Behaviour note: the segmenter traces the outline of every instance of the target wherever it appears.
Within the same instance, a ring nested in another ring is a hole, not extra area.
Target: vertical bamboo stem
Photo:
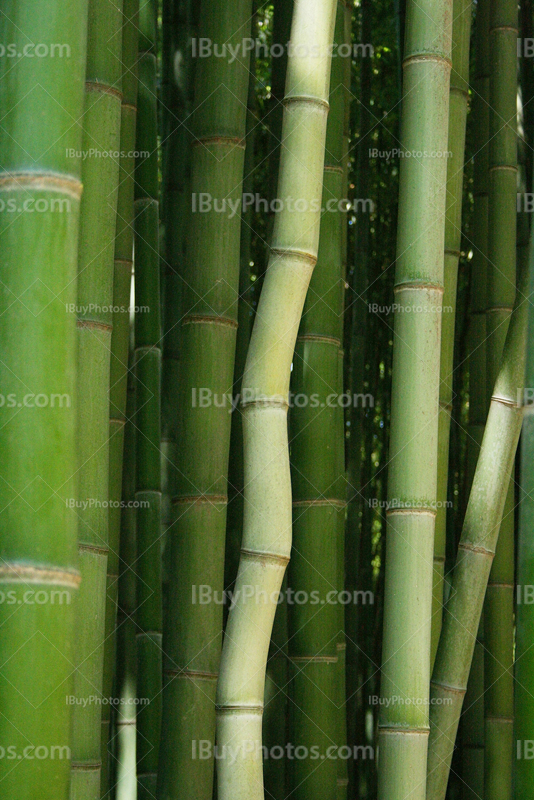
[[[291,494],[287,429],[287,416],[290,370],[301,315],[318,248],[330,67],[330,48],[333,41],[336,3],[317,0],[295,0],[291,36],[293,51],[289,54],[284,111],[278,195],[284,205],[275,219],[271,254],[251,339],[243,381],[244,446],[245,452],[245,519],[242,551],[236,586],[237,601],[230,612],[225,638],[217,694],[218,719],[217,728],[218,743],[238,753],[235,762],[223,758],[218,765],[218,789],[220,800],[254,800],[263,797],[261,734],[265,670],[276,602],[291,549]],[[303,211],[290,212],[288,199],[296,193],[305,201]],[[308,154],[304,163],[301,156],[304,148]]]
[[[78,510],[78,537],[82,582],[79,601],[75,693],[81,705],[76,705],[73,718],[71,800],[97,800],[100,796],[101,768],[101,707],[98,700],[102,695],[106,600],[106,579],[109,548],[109,418],[110,354],[111,350],[115,230],[119,174],[118,152],[120,148],[121,100],[122,3],[117,4],[111,0],[90,0],[89,5],[85,111],[82,123],[84,159],[82,173],[84,188],[82,201],[79,248],[78,293],[78,360],[77,407],[78,495],[84,506]],[[104,151],[113,151],[106,158]]]
[[[381,685],[382,704],[379,727],[380,762],[378,800],[424,800],[429,720],[430,651],[434,532],[436,509],[440,335],[443,292],[444,226],[446,191],[446,163],[452,21],[452,2],[437,0],[424,6],[408,1],[407,6],[401,141],[405,151],[419,151],[401,161],[395,293],[400,309],[395,316],[388,498],[395,506],[388,511],[382,676]]]
[[[2,288],[0,299],[0,382],[3,401],[0,410],[0,587],[2,599],[0,606],[0,744],[4,756],[0,761],[1,796],[13,800],[67,800],[69,795],[72,668],[74,659],[76,595],[80,580],[76,552],[76,513],[68,507],[74,499],[77,462],[75,431],[76,325],[75,316],[78,230],[81,192],[81,128],[72,122],[82,118],[87,26],[87,1],[64,3],[3,2],[0,17],[0,40],[13,45],[20,58],[0,58],[0,98],[3,120],[0,129],[1,170],[0,175],[0,277]],[[35,58],[39,41],[50,46],[48,57]]]

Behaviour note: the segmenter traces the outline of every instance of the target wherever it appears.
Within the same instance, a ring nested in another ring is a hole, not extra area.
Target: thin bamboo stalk
[[[447,309],[442,315],[438,447],[438,475],[436,521],[435,526],[431,661],[432,668],[441,630],[444,596],[444,571],[446,551],[447,505],[447,495],[449,464],[449,446],[453,391],[453,371],[457,284],[461,239],[464,157],[469,91],[469,56],[472,8],[472,0],[453,0],[452,64],[450,90],[448,149],[451,156],[447,162],[447,191],[445,229],[444,281],[443,307]]]
[[[0,541],[1,638],[0,653],[0,739],[3,757],[0,761],[1,796],[15,800],[67,800],[69,795],[72,668],[74,657],[76,596],[80,580],[76,551],[76,514],[68,505],[74,499],[77,462],[75,434],[76,320],[74,313],[81,186],[81,128],[72,122],[82,117],[87,25],[87,2],[37,4],[22,0],[3,3],[0,18],[0,41],[12,44],[20,58],[0,58],[0,99],[4,119],[0,128],[0,217],[1,277],[0,324],[2,406],[0,410],[0,507],[2,526]],[[46,57],[36,58],[37,41],[56,49]]]
[[[494,390],[465,518],[449,598],[445,607],[444,622],[432,678],[431,733],[429,749],[427,796],[433,800],[444,800],[450,765],[488,581],[504,509],[507,489],[521,427],[522,409],[518,397],[524,382],[524,364],[527,304],[523,286],[517,293],[516,304],[507,335],[501,367]]]
[[[388,497],[395,506],[387,512],[387,539],[381,701],[379,732],[380,759],[378,800],[425,799],[428,724],[434,531],[436,508],[438,440],[438,414],[441,308],[443,296],[444,228],[447,167],[446,159],[449,106],[449,85],[452,25],[452,2],[426,2],[424,8],[410,0],[407,5],[401,140],[405,150],[427,153],[422,157],[404,158],[401,163],[395,287],[397,302],[401,307],[395,318]]]
[[[195,107],[187,125],[194,135],[191,147],[191,188],[192,208],[183,281],[182,324],[180,335],[180,374],[178,468],[176,494],[173,501],[176,522],[170,532],[169,591],[166,617],[161,770],[157,798],[169,800],[184,796],[212,800],[213,758],[196,758],[194,749],[201,741],[213,744],[215,728],[215,684],[219,664],[222,630],[222,605],[195,601],[200,585],[208,586],[219,595],[223,591],[228,461],[231,417],[229,404],[222,399],[232,390],[236,338],[239,274],[240,214],[193,211],[201,193],[209,194],[214,202],[240,202],[243,166],[249,55],[240,44],[250,34],[251,0],[240,0],[229,5],[210,0],[201,4],[199,30],[220,51],[224,44],[239,54],[234,60],[213,56],[197,59],[195,79]],[[209,389],[219,404],[200,405],[193,400],[198,389]]]
[[[475,34],[476,74],[474,80],[472,123],[476,135],[477,149],[475,155],[474,182],[474,215],[473,256],[471,266],[471,274],[469,332],[469,421],[467,443],[467,487],[470,492],[483,437],[487,411],[486,368],[486,285],[488,234],[488,169],[489,147],[489,0],[481,0],[477,7]],[[484,663],[483,620],[479,627],[467,689],[462,723],[462,776],[465,786],[466,800],[475,800],[484,796]]]
[[[134,205],[135,257],[135,299],[139,312],[135,318],[136,434],[136,529],[137,555],[135,566],[137,577],[136,601],[137,643],[137,695],[148,703],[137,710],[137,795],[139,800],[152,799],[156,792],[161,716],[162,622],[161,593],[161,545],[160,540],[161,496],[160,449],[161,423],[160,417],[161,345],[159,234],[156,68],[156,3],[152,1],[140,6],[138,77],[138,117],[136,138],[135,195]]]
[[[75,693],[78,701],[73,714],[71,800],[95,800],[100,797],[101,765],[101,706],[90,698],[102,694],[106,601],[106,579],[109,548],[108,532],[109,464],[109,399],[115,233],[119,174],[118,153],[120,149],[121,97],[122,4],[106,0],[89,0],[85,111],[82,122],[84,159],[82,173],[84,187],[80,222],[77,314],[78,336],[77,416],[78,494],[85,506],[78,510],[78,539],[82,581],[79,603],[75,683]],[[101,151],[113,151],[106,158]],[[100,156],[93,156],[91,151],[100,151]]]
[[[340,672],[338,655],[340,608],[336,602],[327,602],[339,589],[340,567],[337,563],[341,541],[340,518],[345,509],[345,491],[340,475],[340,421],[342,428],[343,412],[338,404],[340,371],[339,352],[341,345],[343,285],[342,223],[344,214],[338,209],[343,196],[344,116],[345,96],[343,59],[338,57],[332,60],[323,183],[322,208],[335,207],[322,215],[317,264],[312,274],[297,338],[293,362],[292,389],[295,398],[317,398],[317,403],[296,404],[290,415],[293,510],[293,535],[292,556],[288,572],[288,584],[293,593],[318,598],[318,603],[293,603],[288,606],[288,645],[290,666],[288,739],[296,747],[306,748],[307,757],[288,761],[289,791],[296,800],[314,800],[337,793],[338,758],[325,758],[318,763],[313,754],[316,749],[325,757],[329,746],[340,746],[340,712],[344,712],[344,699],[339,707]],[[344,7],[338,1],[333,43],[340,45],[344,38]]]
[[[238,753],[235,762],[223,758],[218,765],[218,791],[220,800],[252,800],[263,797],[261,729],[266,661],[276,605],[291,547],[291,493],[287,429],[288,392],[293,352],[308,286],[317,258],[330,72],[330,51],[333,40],[336,3],[317,0],[295,0],[291,36],[294,49],[289,55],[284,110],[278,195],[284,205],[275,219],[271,254],[251,339],[244,376],[245,519],[242,551],[236,586],[237,601],[230,612],[225,638],[217,694],[217,736],[219,744]],[[296,194],[304,200],[305,210],[291,213],[286,199]],[[304,148],[307,154],[305,162],[301,158]]]
[[[106,699],[111,697],[113,688],[116,650],[115,632],[118,597],[119,561],[124,433],[126,407],[130,316],[129,311],[133,261],[133,213],[134,185],[133,179],[136,123],[138,18],[139,0],[125,0],[121,22],[122,32],[122,93],[119,177],[115,239],[113,298],[113,329],[111,339],[109,433],[109,551],[108,555],[104,660],[103,694]],[[110,770],[111,704],[107,702],[102,708],[102,760],[101,797],[108,797],[110,789]]]
[[[487,344],[486,348],[488,388],[493,385],[498,369],[515,292],[516,248],[517,148],[516,118],[517,98],[517,4],[509,0],[490,0],[490,107],[488,277]],[[486,593],[484,617],[485,647],[484,671],[485,689],[485,800],[506,800],[511,797],[513,753],[513,639],[514,531],[515,481],[511,479],[509,486],[498,542]]]

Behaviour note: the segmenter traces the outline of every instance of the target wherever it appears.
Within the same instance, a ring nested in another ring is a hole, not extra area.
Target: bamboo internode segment
[[[414,313],[400,313],[395,316],[388,496],[407,511],[387,515],[387,545],[381,695],[386,701],[399,696],[403,701],[386,703],[380,708],[379,733],[380,760],[378,800],[425,799],[429,705],[431,618],[435,513],[417,513],[418,508],[433,510],[437,496],[438,426],[439,411],[441,312],[443,297],[447,161],[442,155],[447,151],[451,60],[452,0],[434,0],[422,6],[407,2],[401,142],[404,150],[424,153],[422,157],[401,160],[395,285],[401,305]]]
[[[428,797],[444,800],[454,743],[477,636],[487,585],[499,534],[511,471],[521,428],[522,410],[515,402],[524,384],[527,303],[523,285],[517,293],[516,305],[508,331],[500,371],[494,389],[494,395],[508,399],[510,403],[492,402],[490,408],[466,514],[449,599],[445,607],[443,627],[432,678],[431,732],[428,765]],[[489,738],[496,744],[495,730],[491,729]],[[452,693],[448,687],[457,687]]]
[[[317,256],[330,73],[330,48],[333,41],[336,3],[316,0],[295,0],[291,39],[294,49],[289,55],[284,112],[278,198],[293,196],[298,186],[299,195],[307,200],[307,210],[292,215],[285,207],[276,215],[271,254],[255,321],[243,379],[243,394],[254,400],[244,408],[245,502],[243,549],[259,554],[269,552],[277,555],[281,560],[241,558],[236,584],[237,603],[230,610],[224,643],[217,695],[219,745],[241,746],[241,754],[233,766],[225,759],[218,764],[218,787],[221,800],[250,800],[263,797],[261,747],[262,735],[260,714],[230,712],[233,707],[263,707],[266,662],[276,606],[276,601],[259,604],[243,593],[243,587],[250,586],[272,598],[278,595],[291,549],[291,493],[287,429],[287,408],[291,362],[307,289]],[[282,399],[283,406],[260,402],[266,398]],[[304,146],[308,155],[305,166],[301,158]],[[242,747],[253,742],[253,750]]]

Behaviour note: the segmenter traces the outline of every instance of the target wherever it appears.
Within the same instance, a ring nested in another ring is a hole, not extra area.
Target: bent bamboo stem
[[[333,40],[336,6],[335,0],[295,0],[291,40],[295,50],[289,55],[284,111],[278,197],[284,199],[298,192],[306,202],[306,210],[290,213],[286,203],[276,218],[269,262],[248,353],[243,382],[244,408],[245,500],[243,544],[236,586],[237,601],[229,614],[217,691],[217,736],[219,745],[237,754],[235,762],[222,758],[218,765],[218,787],[220,800],[256,800],[263,797],[261,730],[266,662],[276,603],[291,548],[291,494],[287,430],[287,409],[291,362],[306,293],[317,257],[330,71],[330,51]],[[301,154],[305,148],[307,157],[304,163]]]

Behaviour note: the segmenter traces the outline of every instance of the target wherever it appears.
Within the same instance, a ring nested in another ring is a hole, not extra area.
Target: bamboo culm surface
[[[218,795],[221,800],[264,800],[261,744],[265,670],[276,604],[291,549],[292,506],[287,427],[288,396],[291,365],[306,293],[317,258],[331,57],[337,3],[314,0],[295,0],[291,36],[294,49],[289,53],[283,121],[278,196],[283,199],[296,194],[306,200],[306,211],[290,214],[286,202],[276,216],[270,257],[251,338],[243,381],[245,488],[244,532],[236,589],[237,601],[230,611],[224,643],[217,693],[217,743],[238,754],[234,764],[225,758],[218,763]],[[305,164],[300,156],[305,146],[308,155]],[[265,602],[257,603],[257,597],[266,597]]]
[[[0,605],[1,644],[0,649],[0,745],[4,754],[12,746],[21,760],[0,759],[1,794],[11,800],[68,800],[70,773],[70,727],[72,711],[74,647],[80,632],[74,628],[80,578],[77,555],[77,514],[68,504],[76,497],[75,477],[77,469],[75,429],[76,317],[72,310],[76,303],[77,250],[81,192],[81,127],[72,123],[82,117],[86,57],[87,1],[38,3],[6,0],[0,16],[0,41],[13,43],[19,55],[28,42],[62,42],[70,46],[70,58],[38,59],[0,59],[0,95],[4,118],[0,131],[0,201],[42,212],[0,213],[1,280],[0,311],[0,380],[3,393],[59,398],[44,407],[11,407],[3,403],[0,412],[0,507],[2,534],[0,538],[0,588],[3,598],[12,591],[18,608],[4,602]],[[61,603],[22,603],[27,591],[61,597]],[[64,757],[37,759],[38,747]],[[28,744],[33,745],[32,758],[21,758]]]
[[[437,483],[439,374],[441,319],[440,309],[443,299],[444,240],[447,170],[445,157],[404,158],[401,163],[395,287],[395,299],[403,308],[395,315],[388,487],[388,499],[398,506],[387,513],[387,538],[381,690],[379,729],[380,762],[378,800],[425,800],[428,735],[433,557]],[[434,0],[422,6],[407,0],[401,135],[404,150],[443,154],[447,149],[452,18],[452,1]]]

